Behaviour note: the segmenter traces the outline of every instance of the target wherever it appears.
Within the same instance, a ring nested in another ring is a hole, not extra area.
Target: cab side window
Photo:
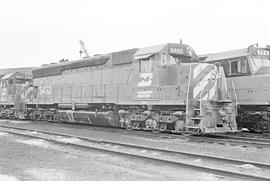
[[[240,76],[247,75],[249,74],[249,70],[247,60],[245,59],[239,59],[235,60],[236,59],[232,60],[223,60],[221,63],[221,64],[224,69],[225,75],[229,77],[232,76]]]
[[[234,61],[230,62],[231,67],[230,65],[231,68],[230,71],[231,69],[230,74],[231,75],[233,75],[238,74],[239,70],[239,65],[238,61]]]
[[[9,85],[12,85],[14,81],[12,80],[14,79],[9,79],[11,80],[8,80]]]
[[[148,59],[146,59],[140,60],[140,72],[143,73],[148,73],[152,72],[152,61],[151,57]]]
[[[38,90],[38,86],[34,86],[33,89],[33,96],[35,100],[37,98]]]
[[[247,73],[248,71],[247,70],[248,64],[247,66],[247,61],[246,60],[242,60],[241,63],[241,72],[243,73]]]
[[[7,86],[7,82],[4,80],[2,80],[1,83],[1,88],[6,88]]]
[[[248,73],[248,69],[246,60],[244,59],[240,59],[238,60],[233,60],[229,61],[228,69],[229,68],[228,72],[228,76],[235,76],[246,75]]]
[[[180,59],[179,57],[175,57],[171,55],[166,56],[168,55],[164,53],[162,55],[161,53],[160,64],[161,66],[166,65],[171,65],[175,64],[180,63]]]
[[[167,56],[164,52],[161,56],[161,60],[160,65],[162,66],[163,65],[167,65]]]

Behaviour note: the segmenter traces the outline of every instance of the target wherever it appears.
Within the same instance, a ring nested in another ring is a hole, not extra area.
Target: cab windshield
[[[260,57],[254,56],[252,57],[251,58],[252,62],[254,66],[254,71],[256,72],[260,69],[264,67],[269,67],[270,69],[270,60],[265,57]]]
[[[160,65],[168,65],[180,63],[180,57],[176,57],[171,55],[168,55],[164,53],[161,55],[161,58]]]

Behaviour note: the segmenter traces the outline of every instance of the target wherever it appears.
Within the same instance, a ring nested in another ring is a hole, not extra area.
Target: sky
[[[261,46],[270,45],[270,0],[22,0],[0,0],[0,68],[29,67],[37,67],[41,65],[59,61],[61,59],[75,60],[81,58],[79,53],[80,47],[79,40],[83,40],[90,55],[108,53],[133,48],[140,48],[153,45],[165,43],[177,43],[182,39],[184,44],[188,44],[199,54],[211,53],[247,47],[252,44],[257,43]]]

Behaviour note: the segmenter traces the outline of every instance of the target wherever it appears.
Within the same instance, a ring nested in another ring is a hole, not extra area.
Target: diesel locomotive
[[[168,43],[139,49],[131,49],[89,57],[73,61],[64,61],[39,67],[32,70],[33,79],[16,77],[16,75],[2,77],[0,90],[1,112],[0,116],[4,118],[13,118],[39,120],[48,120],[58,122],[65,122],[104,126],[121,127],[132,129],[141,129],[159,131],[201,133],[232,132],[238,130],[235,118],[237,110],[236,95],[228,91],[232,85],[226,79],[223,69],[212,64],[198,63],[198,57],[195,52],[188,44]]]
[[[240,128],[244,127],[250,129],[248,130],[263,132],[270,132],[270,64],[270,47],[258,47],[258,43],[247,48],[217,53],[208,54],[200,56],[200,60],[207,63],[213,63],[223,67],[225,72],[225,76],[234,84],[235,90],[229,90],[231,91],[236,91],[238,108],[237,123]]]

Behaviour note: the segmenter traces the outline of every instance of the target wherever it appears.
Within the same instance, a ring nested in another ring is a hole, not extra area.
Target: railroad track
[[[140,136],[147,136],[159,138],[174,139],[184,139],[193,142],[209,143],[222,144],[222,145],[229,144],[235,146],[251,147],[249,146],[260,148],[269,148],[270,146],[270,139],[265,139],[261,137],[260,138],[256,137],[251,137],[255,135],[254,134],[248,133],[243,134],[245,133],[239,132],[242,134],[239,136],[233,135],[221,134],[201,135],[193,135],[193,136],[188,134],[186,135],[179,134],[175,134],[163,132],[154,133],[145,131],[137,130],[128,130],[117,128],[110,127],[112,128],[110,128],[106,127],[105,129],[101,129],[101,131],[108,132],[118,132],[135,135]],[[92,126],[91,128],[95,127],[96,126]],[[103,128],[101,127],[96,127],[99,128]]]
[[[192,142],[216,143],[219,144],[225,145],[226,144],[230,144],[234,146],[236,146],[251,147],[249,146],[260,148],[270,148],[270,136],[268,140],[262,137],[252,137],[248,135],[244,136],[246,137],[234,135],[217,134],[207,135],[191,135],[189,134],[185,135],[173,134],[163,133],[165,132],[160,133],[144,132],[142,133],[138,131],[138,133],[133,131],[129,133],[133,134],[142,135],[142,134],[147,136],[152,135],[156,135],[156,136],[161,138],[176,139],[186,139]]]
[[[240,133],[232,134],[228,134],[222,135],[221,133],[221,136],[224,136],[230,138],[234,138],[242,140],[248,140],[248,139],[252,141],[254,140],[258,140],[258,141],[262,140],[263,142],[265,139],[266,143],[267,141],[270,142],[270,134],[258,133],[242,132],[238,132]]]
[[[251,146],[261,148],[270,148],[270,139],[258,138],[250,137],[246,137],[231,135],[209,135],[207,136],[194,136],[190,138],[191,141],[206,142],[216,143],[225,144],[230,144],[244,146]]]
[[[185,167],[195,170],[202,171],[219,175],[234,177],[240,178],[246,180],[250,179],[253,180],[270,180],[270,164],[266,163],[253,162],[249,161],[224,158],[179,151],[175,150],[163,149],[155,147],[151,147],[143,145],[137,145],[105,140],[98,140],[85,137],[71,135],[34,129],[21,128],[12,126],[0,126],[0,131],[21,136],[37,139],[41,139],[58,144],[62,144],[67,145],[99,151],[125,156],[131,157],[139,159],[144,159],[176,166]],[[245,166],[251,166],[257,169],[255,170],[244,170]]]

